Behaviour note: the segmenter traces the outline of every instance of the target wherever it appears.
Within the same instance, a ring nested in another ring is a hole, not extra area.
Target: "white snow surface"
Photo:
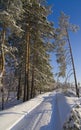
[[[63,130],[63,125],[68,115],[69,115],[72,108],[77,101],[77,98],[75,97],[67,97],[65,96],[61,93],[54,92],[50,92],[48,93],[47,93],[40,95],[33,99],[29,100],[29,101],[13,107],[13,108],[8,109],[0,112],[0,130]]]

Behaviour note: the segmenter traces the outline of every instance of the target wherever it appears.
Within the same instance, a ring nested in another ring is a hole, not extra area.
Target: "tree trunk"
[[[27,73],[25,69],[25,77],[24,90],[24,94],[23,101],[26,101],[27,89]]]
[[[19,74],[18,85],[17,96],[17,100],[19,100],[21,96],[22,92],[21,87],[21,71]]]
[[[34,61],[33,63],[32,71],[32,75],[31,88],[31,98],[35,97],[34,96]]]
[[[2,110],[4,110],[4,90],[5,89],[1,88],[2,98]]]
[[[0,79],[1,77],[0,81],[1,79],[1,84],[2,84],[1,88],[2,96],[2,111],[4,108],[4,93],[3,80],[4,75],[5,71],[5,55],[4,51],[5,39],[5,32],[6,34],[5,29],[5,25],[3,25],[2,38],[2,42],[1,46],[2,44],[1,49],[1,74],[0,75],[1,75]]]
[[[36,32],[33,46],[34,49],[33,54],[32,66],[33,64],[32,69],[32,75],[31,88],[31,97],[32,99],[35,95],[35,88],[34,84],[35,72],[35,68],[37,64],[37,60],[38,56],[36,49],[38,48],[36,43],[37,39],[36,41],[37,35],[37,30]]]
[[[76,94],[79,98],[79,93],[78,88],[76,75],[74,62],[72,51],[71,45],[70,42],[68,32],[66,28],[67,36],[67,38],[69,46],[71,58],[73,70],[75,83],[76,90]]]
[[[25,59],[26,57],[25,62],[25,78],[24,91],[24,101],[29,100],[29,77],[30,63],[30,33],[31,32],[27,31],[26,40],[26,50]]]

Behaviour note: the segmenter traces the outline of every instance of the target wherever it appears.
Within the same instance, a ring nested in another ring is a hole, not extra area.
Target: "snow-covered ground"
[[[51,92],[47,93],[40,95],[33,99],[29,101],[13,107],[13,108],[8,109],[0,112],[0,130],[63,130],[63,126],[64,126],[64,130],[70,130],[70,126],[69,129],[66,129],[66,124],[68,124],[67,122],[67,118],[69,118],[71,114],[71,112],[77,102],[80,104],[80,98],[78,101],[78,98],[74,97],[70,97],[64,96],[64,94],[63,93],[55,92]],[[72,130],[74,130],[73,128]],[[77,130],[79,130],[78,128]]]
[[[68,115],[66,120],[65,121],[63,126],[64,130],[81,130],[81,105],[80,104],[76,104],[72,109],[70,112],[70,114]]]

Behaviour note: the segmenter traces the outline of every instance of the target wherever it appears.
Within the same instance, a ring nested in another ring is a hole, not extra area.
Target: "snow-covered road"
[[[44,98],[43,102],[30,113],[21,120],[16,126],[11,129],[13,130],[53,130],[51,129],[57,130],[61,130],[60,121],[59,113],[57,105],[56,96],[55,94],[51,94],[47,97],[44,97]]]
[[[63,127],[64,121],[65,121],[67,116],[70,112],[71,108],[74,103],[76,98],[72,97],[66,97],[61,93],[54,92],[50,92],[48,93],[47,93],[40,95],[33,99],[27,102],[21,104],[17,106],[15,106],[9,109],[5,110],[1,112],[0,113],[0,130],[63,130],[62,125]]]

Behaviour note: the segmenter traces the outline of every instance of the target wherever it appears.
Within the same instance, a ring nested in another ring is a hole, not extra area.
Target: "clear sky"
[[[76,71],[77,78],[78,82],[80,82],[81,84],[81,0],[47,0],[48,4],[49,4],[53,5],[53,9],[52,7],[53,12],[49,17],[50,20],[55,22],[54,23],[55,27],[57,27],[58,22],[58,18],[60,14],[60,13],[62,10],[65,14],[70,16],[70,22],[74,24],[79,25],[80,29],[77,33],[72,33],[70,34],[70,38],[73,54],[74,60]],[[56,68],[55,58],[52,57],[52,64],[54,67],[54,71],[58,71],[56,70],[57,66]]]

